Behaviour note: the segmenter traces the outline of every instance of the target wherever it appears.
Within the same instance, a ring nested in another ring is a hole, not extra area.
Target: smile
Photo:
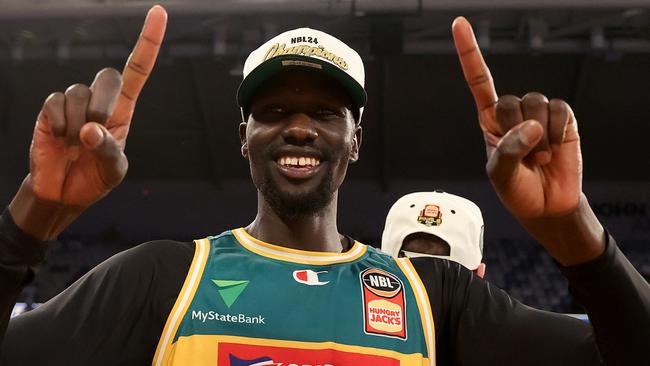
[[[278,158],[276,162],[281,166],[288,167],[316,167],[321,164],[318,158],[311,157],[295,156],[283,156]]]
[[[313,177],[319,170],[321,163],[320,159],[315,157],[283,155],[276,160],[276,162],[282,175],[283,175],[287,178],[294,180],[301,180]]]

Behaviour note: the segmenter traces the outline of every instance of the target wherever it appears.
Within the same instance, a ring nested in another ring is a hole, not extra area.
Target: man
[[[467,20],[460,18],[452,26],[462,65],[478,105],[488,147],[488,172],[502,201],[557,260],[592,316],[595,331],[576,320],[527,308],[454,263],[430,258],[397,260],[339,234],[336,225],[337,192],[349,164],[358,158],[361,136],[360,120],[364,103],[362,62],[356,53],[340,41],[324,33],[304,28],[281,34],[249,55],[238,97],[244,120],[240,126],[241,154],[249,160],[252,179],[258,191],[257,217],[248,226],[190,243],[160,241],[143,244],[107,260],[47,304],[10,322],[2,344],[2,364],[133,365],[152,362],[156,365],[317,365],[554,364],[598,364],[601,356],[610,364],[639,364],[649,330],[648,309],[650,290],[620,253],[593,214],[580,190],[580,158],[575,122],[565,102],[544,103],[540,94],[499,103]],[[77,83],[64,92],[50,95],[37,119],[31,153],[30,172],[0,221],[2,314],[8,311],[21,286],[32,278],[28,267],[42,259],[43,241],[55,237],[88,206],[107,194],[125,175],[127,163],[123,150],[137,96],[153,66],[164,33],[166,14],[159,5],[150,10],[140,38],[121,76],[113,70],[102,70],[89,88]]]
[[[405,257],[413,258],[427,256],[442,258],[457,262],[471,270],[479,277],[484,278],[486,266],[482,261],[484,224],[480,208],[471,201],[459,196],[437,190],[432,192],[416,192],[405,195],[396,201],[390,209],[387,215],[381,243],[381,250],[394,257]]]

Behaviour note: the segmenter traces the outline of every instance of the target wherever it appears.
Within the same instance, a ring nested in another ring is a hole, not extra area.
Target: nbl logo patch
[[[360,277],[363,296],[364,316],[364,331],[368,334],[379,335],[407,339],[404,286],[399,278],[389,272],[376,268],[369,268],[360,273]]]

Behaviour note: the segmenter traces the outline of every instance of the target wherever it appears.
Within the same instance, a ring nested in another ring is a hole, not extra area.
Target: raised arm
[[[123,152],[137,98],[153,68],[165,31],[167,15],[163,7],[155,6],[148,13],[140,36],[127,62],[122,74],[112,68],[99,71],[91,85],[74,84],[64,92],[53,93],[46,99],[36,121],[30,153],[30,171],[6,211],[0,217],[0,344],[6,329],[8,320],[15,301],[23,286],[31,280],[33,273],[29,268],[42,260],[46,249],[45,241],[55,238],[89,206],[109,193],[125,176],[129,164]]]
[[[595,331],[596,342],[606,364],[620,365],[647,363],[645,351],[650,334],[650,287],[617,248],[613,238],[608,237],[582,192],[582,156],[576,118],[566,102],[556,99],[548,100],[544,95],[534,92],[518,97],[509,95],[498,97],[490,72],[484,61],[469,23],[465,18],[457,18],[452,25],[453,36],[463,71],[479,112],[479,122],[485,138],[488,161],[486,165],[487,174],[499,198],[512,214],[561,266],[561,270],[569,281],[573,293],[586,309]],[[543,336],[548,325],[536,327],[524,317],[524,322],[514,320],[523,330],[517,338]],[[542,315],[542,324],[547,317],[552,326],[551,316]],[[557,341],[545,338],[544,342]]]
[[[605,240],[603,227],[596,218],[582,193],[582,161],[577,122],[569,105],[560,99],[548,100],[544,95],[534,92],[529,93],[520,98],[510,95],[498,97],[489,69],[484,61],[469,23],[465,18],[457,18],[452,26],[455,44],[463,71],[479,112],[479,123],[484,135],[488,161],[485,169],[498,196],[506,207],[546,249],[557,261],[564,265],[583,263],[594,259],[603,253]]]
[[[91,85],[74,84],[65,91],[52,93],[45,101],[36,121],[30,154],[30,171],[9,206],[9,210],[17,226],[35,238],[43,240],[53,239],[80,215],[82,211],[107,194],[122,181],[129,166],[124,150],[137,98],[153,68],[165,31],[167,16],[165,10],[159,6],[154,6],[147,15],[142,31],[122,73],[110,68],[99,71]]]

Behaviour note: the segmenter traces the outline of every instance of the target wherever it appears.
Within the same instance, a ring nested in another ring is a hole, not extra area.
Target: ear
[[[352,147],[350,155],[350,162],[355,162],[357,161],[359,157],[359,153],[362,141],[362,127],[356,124],[352,143]]]
[[[483,278],[484,278],[486,270],[486,264],[484,263],[480,263],[478,267],[473,271],[478,277]]]
[[[239,134],[241,145],[241,153],[243,157],[248,159],[248,150],[246,134],[247,126],[247,122],[241,122],[239,125]]]

